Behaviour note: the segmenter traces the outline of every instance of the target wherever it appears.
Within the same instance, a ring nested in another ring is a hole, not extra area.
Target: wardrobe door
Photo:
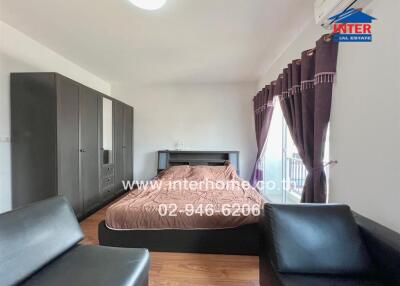
[[[124,163],[124,153],[123,149],[124,145],[124,105],[119,102],[114,102],[113,107],[114,105],[114,135],[115,157],[115,187],[114,192],[116,193],[120,192],[123,188],[122,182],[125,178]]]
[[[77,216],[80,216],[83,212],[83,200],[82,195],[79,189],[79,85],[71,80],[57,75],[57,94],[58,126],[57,130],[58,152],[58,193],[64,195],[70,202]]]
[[[133,153],[132,155],[133,147],[133,108],[127,105],[124,105],[124,142],[123,146],[124,168],[124,179],[127,180],[133,180]]]
[[[57,156],[56,148],[57,140],[56,136],[57,128],[56,99],[56,91],[54,79],[54,74],[47,73],[35,74],[10,73],[10,80],[11,144],[12,191],[12,206],[15,208],[51,197],[57,195]],[[8,167],[8,147],[1,145],[7,145],[0,142],[0,163]],[[6,184],[3,180],[7,175],[0,170],[0,193],[6,192],[4,188]],[[4,128],[9,125],[3,121],[1,123]],[[1,105],[8,108],[4,101],[1,101]],[[4,99],[6,94],[4,90]]]
[[[79,100],[80,124],[80,188],[83,195],[84,208],[85,212],[92,210],[101,201],[100,197],[99,174],[100,163],[99,160],[99,137],[98,110],[99,98],[96,92],[91,90],[88,88],[81,86]]]

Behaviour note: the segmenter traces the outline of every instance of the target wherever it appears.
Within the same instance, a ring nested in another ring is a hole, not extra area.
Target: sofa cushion
[[[72,247],[83,238],[83,235],[74,213],[66,199],[62,197],[55,197],[18,209],[0,215],[0,277],[2,285],[9,285],[16,284],[24,279],[58,256]]]
[[[43,286],[47,285],[68,286],[84,286],[88,285],[105,286],[115,285],[122,286],[141,286],[147,285],[148,280],[149,262],[149,254],[147,250],[142,249],[115,248],[111,247],[82,245],[74,248],[63,255],[26,280],[22,285],[27,286],[31,286],[38,285]]]
[[[369,273],[374,270],[370,257],[362,240],[360,234],[349,207],[344,205],[328,204],[277,205],[268,204],[264,208],[266,217],[265,221],[270,243],[269,250],[274,268],[279,272],[286,273],[354,274]]]

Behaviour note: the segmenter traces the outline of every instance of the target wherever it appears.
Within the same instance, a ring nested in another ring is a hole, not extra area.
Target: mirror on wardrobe
[[[112,154],[114,153],[112,152],[113,146],[113,103],[110,99],[103,97],[103,123],[102,121],[103,129],[103,147],[102,145],[103,153],[103,164],[111,164],[113,161]]]

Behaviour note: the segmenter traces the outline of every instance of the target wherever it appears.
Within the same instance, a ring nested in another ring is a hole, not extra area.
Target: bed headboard
[[[239,151],[184,151],[164,150],[162,151],[158,151],[158,162],[157,173],[162,171],[171,166],[182,165],[189,165],[194,166],[198,165],[219,166],[224,165],[228,160],[236,170],[238,174],[240,174],[239,165]]]

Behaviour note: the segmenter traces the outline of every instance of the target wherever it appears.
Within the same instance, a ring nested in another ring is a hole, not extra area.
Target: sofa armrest
[[[394,283],[400,283],[400,234],[389,229],[373,221],[353,212],[354,217],[359,227],[362,236],[367,247],[379,270],[383,277]]]
[[[76,245],[79,241],[83,239],[83,234],[72,208],[65,197],[55,197],[42,201],[38,202],[4,213],[0,215],[0,285],[13,285],[19,283],[37,271],[51,261]]]
[[[283,286],[283,284],[280,280],[275,269],[272,264],[271,259],[272,251],[273,253],[271,238],[272,240],[271,234],[271,230],[266,221],[265,214],[264,211],[260,217],[259,226],[260,243],[259,258],[259,276],[260,286]]]

